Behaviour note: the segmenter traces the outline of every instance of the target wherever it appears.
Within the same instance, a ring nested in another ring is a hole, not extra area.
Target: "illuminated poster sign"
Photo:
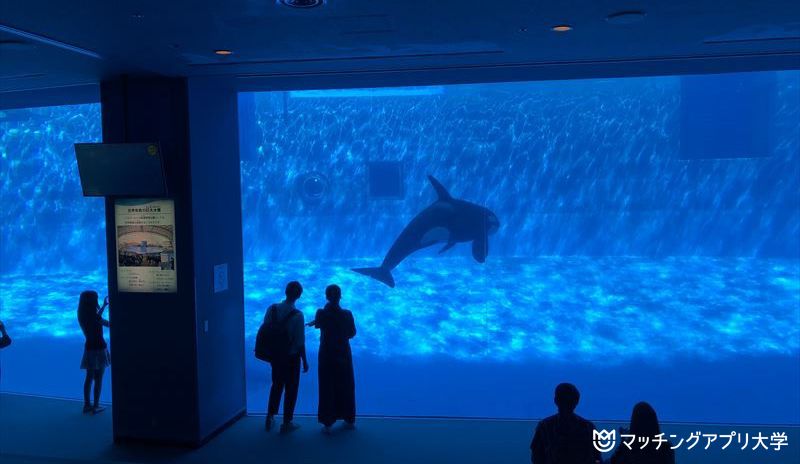
[[[177,292],[175,244],[175,224],[174,201],[169,199],[118,199],[115,203],[117,270],[117,283],[119,292],[171,293]]]

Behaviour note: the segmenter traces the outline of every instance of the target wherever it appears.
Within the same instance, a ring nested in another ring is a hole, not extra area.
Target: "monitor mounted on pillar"
[[[155,198],[168,196],[161,149],[157,143],[124,143],[120,144],[104,143],[77,143],[75,149],[80,178],[84,196],[150,197]]]

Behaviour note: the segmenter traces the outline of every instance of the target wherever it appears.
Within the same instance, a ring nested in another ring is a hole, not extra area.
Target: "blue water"
[[[354,312],[359,333],[353,342],[361,414],[539,417],[550,413],[551,388],[559,381],[572,380],[582,389],[586,416],[623,419],[637,400],[648,399],[666,420],[800,423],[800,72],[776,72],[777,92],[770,153],[755,158],[682,160],[680,149],[680,79],[673,77],[395,89],[243,94],[240,99],[243,221],[245,266],[248,409],[263,410],[268,370],[250,358],[249,350],[266,306],[280,298],[285,281],[299,279],[307,289],[299,305],[309,320],[323,302],[324,286],[335,282],[344,289],[344,304]],[[98,105],[5,111],[0,116],[3,187],[0,314],[15,336],[15,349],[3,352],[3,389],[66,396],[79,395],[80,332],[73,319],[78,293],[86,287],[106,291],[103,200],[81,198],[71,143],[99,139]],[[393,289],[349,269],[377,265],[405,225],[436,198],[426,176],[433,173],[454,196],[491,208],[501,220],[484,265],[473,260],[468,243],[438,255],[441,245],[410,255],[392,272],[398,286]],[[372,198],[369,193],[369,162],[394,161],[402,165],[402,192],[393,198]],[[301,386],[300,412],[314,413],[316,379],[312,369]],[[29,374],[31,359],[26,352],[60,378]],[[307,342],[313,367],[319,334],[309,329]]]
[[[364,260],[318,263],[303,261],[248,266],[246,338],[252,343],[266,307],[279,297],[283,283],[294,278],[304,282],[307,296],[298,303],[309,321],[323,301],[324,287],[334,281],[346,289],[345,304],[354,309],[360,334],[353,342],[354,351],[383,358],[416,358],[437,356],[472,362],[489,360],[519,363],[534,360],[622,363],[641,360],[665,364],[682,355],[710,361],[742,354],[795,355],[800,351],[797,320],[800,265],[797,261],[770,259],[669,258],[661,260],[637,258],[540,257],[536,258],[498,258],[475,270],[467,258],[421,258],[402,265],[401,287],[392,291],[348,269],[370,263]],[[3,317],[18,335],[81,338],[81,332],[74,322],[74,296],[69,290],[82,287],[104,289],[105,274],[54,274],[37,276],[13,276],[0,284],[4,300],[16,303],[4,309]],[[461,292],[464,285],[486,287],[493,286],[486,292]],[[310,345],[318,344],[318,332],[308,332]]]

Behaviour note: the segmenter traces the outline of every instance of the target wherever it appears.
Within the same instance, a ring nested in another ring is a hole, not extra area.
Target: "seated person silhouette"
[[[632,413],[629,431],[621,427],[619,435],[634,435],[636,440],[629,449],[624,443],[620,444],[609,462],[613,464],[675,464],[675,458],[671,443],[662,436],[656,412],[651,405],[645,402],[640,402],[635,405]],[[643,449],[639,441],[639,437],[649,437]],[[631,438],[627,438],[628,443]]]
[[[574,411],[580,399],[579,391],[574,385],[567,383],[561,383],[556,387],[554,401],[558,408],[558,414],[546,418],[539,422],[530,446],[531,450],[531,463],[536,464],[593,464],[602,462],[600,454],[593,445],[593,435],[594,425],[590,422],[575,414]]]

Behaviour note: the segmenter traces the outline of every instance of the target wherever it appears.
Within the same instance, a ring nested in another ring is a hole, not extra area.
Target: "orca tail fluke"
[[[357,268],[351,269],[355,272],[368,276],[377,280],[392,288],[396,286],[392,275],[391,270],[383,267],[376,267],[374,268]]]

